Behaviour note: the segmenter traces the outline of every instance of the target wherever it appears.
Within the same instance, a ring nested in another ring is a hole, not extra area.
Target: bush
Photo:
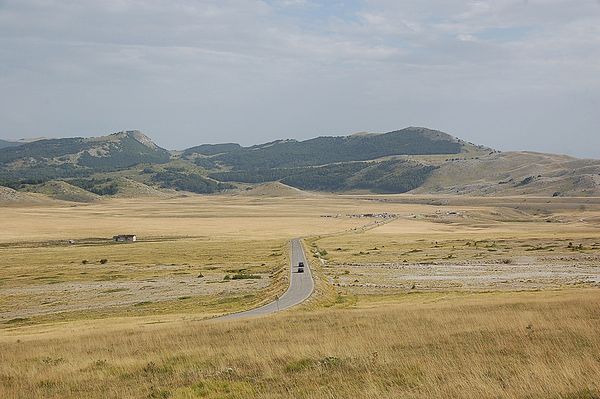
[[[318,365],[318,362],[312,359],[306,358],[302,359],[299,359],[299,360],[288,363],[285,368],[285,371],[291,373],[295,373],[308,369],[313,368]]]
[[[250,279],[261,279],[261,277],[260,275],[256,275],[241,273],[239,273],[234,275],[230,278],[233,280]]]
[[[152,177],[152,181],[158,183],[161,187],[173,189],[193,192],[201,194],[208,194],[232,188],[230,184],[225,184],[208,179],[196,173],[189,173],[177,170],[173,169],[157,173]]]
[[[100,262],[102,265],[106,264],[108,261],[108,259],[101,259]]]
[[[85,190],[102,196],[107,195],[113,195],[117,194],[119,190],[117,184],[109,178],[100,179],[92,178],[90,179],[76,179],[66,180],[66,182],[73,185],[81,188]]]

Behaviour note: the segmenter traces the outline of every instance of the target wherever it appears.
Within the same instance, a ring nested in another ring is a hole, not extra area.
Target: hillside
[[[216,180],[229,182],[262,183],[273,181],[279,181],[287,185],[305,190],[338,192],[354,190],[368,190],[387,193],[406,192],[419,187],[436,167],[406,160],[387,160],[379,162],[358,162],[336,163],[322,166],[289,168],[263,169],[212,173],[210,177]]]
[[[0,149],[10,147],[14,147],[20,145],[20,143],[16,142],[8,141],[0,139]]]
[[[489,195],[600,196],[600,161],[578,159],[565,156],[527,152],[501,153],[487,147],[466,142],[442,132],[423,128],[411,127],[386,133],[361,133],[348,136],[322,137],[301,141],[282,140],[246,147],[233,143],[203,144],[180,151],[171,152],[159,147],[148,137],[138,131],[125,131],[94,138],[45,139],[0,149],[0,184],[17,190],[44,193],[54,198],[78,201],[92,201],[104,196],[127,197],[172,195],[174,190],[204,194],[243,190],[244,195],[269,196],[284,193],[298,195],[299,190],[341,193],[391,193]],[[256,188],[245,191],[249,185]]]
[[[111,171],[127,168],[142,163],[164,163],[169,161],[170,155],[168,151],[159,147],[139,131],[123,131],[106,136],[91,138],[69,138],[40,140],[13,147],[7,147],[0,149],[0,184],[12,187],[17,187],[21,184],[38,184],[58,178],[65,178],[84,177],[96,172]]]
[[[77,202],[83,202],[81,203],[92,202],[98,200],[100,196],[70,184],[63,181],[50,181],[37,185],[27,186],[22,190],[26,192],[43,194],[51,198],[64,201]]]
[[[245,171],[257,169],[289,168],[322,165],[334,163],[371,160],[394,155],[421,155],[444,154],[459,154],[467,147],[472,145],[463,142],[445,133],[428,129],[412,127],[383,134],[357,135],[334,137],[320,137],[304,141],[288,140],[280,140],[250,147],[232,147],[227,151],[214,156],[211,160],[217,164],[226,165],[237,171]],[[208,155],[192,148],[185,151],[183,155],[188,157],[194,154]]]
[[[0,186],[0,205],[23,204],[23,203],[32,204],[38,204],[50,201],[44,197],[42,198],[37,197],[33,194],[25,193],[17,191],[7,187]]]
[[[294,187],[289,186],[278,182],[272,182],[257,185],[241,191],[238,195],[253,197],[286,197],[299,198],[312,196],[312,194]]]
[[[212,152],[212,157],[206,150],[214,147],[194,147],[183,152],[183,157],[192,161],[198,166],[213,170],[208,177],[223,182],[260,183],[277,181],[304,190],[337,192],[358,191],[369,191],[387,193],[407,192],[420,186],[437,166],[422,161],[405,159],[409,156],[455,156],[468,153],[480,155],[488,154],[492,150],[465,142],[445,133],[424,128],[413,127],[381,134],[359,134],[337,137],[320,137],[304,141],[280,140],[250,147],[228,145]]]
[[[224,143],[222,144],[204,144],[186,149],[183,153],[183,155],[188,156],[196,154],[206,155],[210,156],[240,150],[244,147],[236,143]]]
[[[0,149],[0,184],[18,189],[47,191],[46,183],[60,181],[96,195],[131,196],[138,192],[159,195],[157,189],[169,189],[208,194],[236,188],[236,183],[257,183],[278,182],[304,190],[341,192],[352,190],[370,190],[378,192],[406,192],[420,185],[436,167],[405,159],[390,159],[398,156],[459,154],[469,152],[488,152],[486,148],[466,143],[442,132],[421,128],[408,128],[387,133],[315,138],[306,141],[284,140],[248,147],[233,143],[199,145],[173,154],[159,147],[139,131],[126,131],[95,138],[71,138],[33,141],[17,147]],[[137,182],[139,189],[128,189],[124,181]],[[64,194],[49,193],[58,198]]]
[[[442,194],[486,195],[530,195],[553,196],[600,196],[600,161],[579,159],[562,155],[544,154],[529,152],[508,152],[506,153],[497,153],[478,159],[458,160],[444,163],[434,171],[428,179],[418,189],[414,190],[415,193]]]
[[[158,163],[168,161],[169,153],[155,144],[146,136],[138,131],[125,131],[106,136],[91,138],[71,138],[39,140],[14,147],[0,149],[0,164],[7,167],[22,168],[44,165],[60,166],[65,165],[72,165],[78,167],[111,170],[132,166],[139,163],[146,162]]]
[[[112,196],[123,198],[155,197],[167,197],[172,196],[172,193],[167,190],[162,190],[129,178],[115,178],[114,181],[116,188],[115,192]]]

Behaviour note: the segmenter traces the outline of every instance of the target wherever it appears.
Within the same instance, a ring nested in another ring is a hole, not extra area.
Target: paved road
[[[254,317],[274,313],[291,307],[300,304],[310,296],[314,289],[314,283],[308,262],[299,239],[293,239],[291,243],[290,285],[285,293],[278,300],[257,308],[242,312],[219,317],[212,320],[231,320],[241,318]],[[304,273],[297,273],[297,267],[299,262],[304,262]]]

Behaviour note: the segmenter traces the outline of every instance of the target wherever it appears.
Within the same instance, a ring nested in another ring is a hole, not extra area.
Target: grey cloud
[[[284,137],[306,138],[321,134],[344,134],[362,130],[383,131],[411,125],[422,125],[445,130],[469,140],[508,149],[531,149],[600,157],[600,112],[600,33],[600,2],[593,0],[500,0],[496,1],[428,0],[372,0],[359,3],[344,16],[323,11],[327,4],[315,1],[119,0],[92,1],[8,0],[0,3],[0,137],[91,135],[132,128],[143,129],[165,147],[180,148],[205,142],[236,141],[248,144]],[[500,32],[503,40],[493,38]]]

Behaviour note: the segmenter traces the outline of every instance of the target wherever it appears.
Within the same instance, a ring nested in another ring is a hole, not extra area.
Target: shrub
[[[241,273],[239,273],[232,276],[231,279],[235,280],[248,279],[261,279],[261,277],[260,275],[256,275]]]
[[[314,368],[318,363],[318,362],[312,359],[306,358],[288,363],[285,368],[285,371],[291,373],[296,373],[307,369]]]
[[[325,357],[319,361],[319,365],[324,368],[331,368],[335,367],[340,366],[342,362],[339,358],[332,356],[328,356],[326,357]]]

